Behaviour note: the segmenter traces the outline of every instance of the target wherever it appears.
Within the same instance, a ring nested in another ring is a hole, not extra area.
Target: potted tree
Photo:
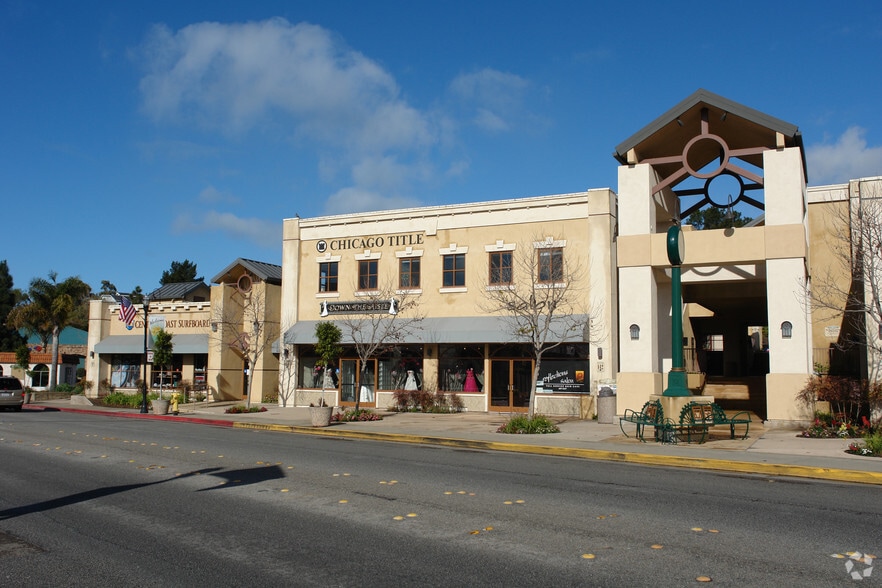
[[[159,398],[151,401],[154,414],[168,414],[169,401],[163,398],[163,375],[165,370],[172,362],[173,346],[172,339],[172,335],[163,329],[159,329],[154,333],[153,344],[153,365],[160,367],[160,393]]]
[[[342,347],[340,343],[342,332],[337,326],[330,322],[321,322],[317,323],[315,333],[317,342],[315,347],[318,357],[315,365],[322,370],[321,380],[322,384],[319,406],[310,406],[310,410],[312,425],[317,427],[329,425],[333,408],[326,403],[324,395],[329,383],[333,384],[332,373],[339,357],[342,353]]]

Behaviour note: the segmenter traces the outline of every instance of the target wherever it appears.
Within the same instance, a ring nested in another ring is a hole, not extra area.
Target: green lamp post
[[[668,376],[668,386],[662,395],[672,397],[690,396],[684,362],[682,339],[683,338],[681,266],[685,253],[684,238],[680,226],[676,225],[669,228],[667,232],[667,255],[672,268],[672,367]]]

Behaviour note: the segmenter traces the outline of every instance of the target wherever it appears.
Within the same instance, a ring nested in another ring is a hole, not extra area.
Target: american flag
[[[115,296],[120,305],[119,312],[119,319],[124,322],[127,326],[131,326],[137,314],[137,310],[126,296]]]

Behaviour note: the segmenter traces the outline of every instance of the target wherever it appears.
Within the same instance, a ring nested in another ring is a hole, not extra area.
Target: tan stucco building
[[[130,329],[119,317],[120,303],[111,297],[91,301],[88,345],[89,355],[86,361],[87,379],[95,384],[87,394],[95,398],[111,388],[134,392],[144,372],[145,347],[150,350],[153,330],[161,328],[172,334],[173,363],[164,369],[148,364],[147,381],[151,390],[166,389],[187,385],[198,395],[209,400],[245,400],[250,378],[252,402],[260,402],[265,398],[275,398],[278,382],[278,358],[272,354],[272,344],[278,337],[281,272],[280,266],[244,259],[238,259],[213,278],[211,288],[203,282],[172,283],[161,287],[148,295],[147,322],[145,326],[145,304],[134,304],[137,313]],[[254,353],[255,345],[261,352]]]
[[[568,341],[571,359],[552,354],[548,382],[537,396],[536,411],[548,414],[585,416],[592,403],[584,397],[604,384],[616,387],[618,415],[664,393],[673,358],[671,264],[666,253],[666,231],[674,224],[682,225],[686,251],[682,266],[683,347],[689,359],[689,390],[753,412],[772,424],[807,420],[811,415],[794,398],[818,364],[833,357],[831,341],[840,331],[842,317],[813,318],[805,291],[818,267],[828,267],[829,242],[851,229],[832,223],[831,208],[847,206],[871,179],[833,187],[808,188],[802,137],[796,126],[700,89],[620,144],[614,154],[620,165],[617,191],[602,189],[573,194],[284,221],[282,308],[284,345],[294,378],[282,384],[294,405],[317,402],[321,385],[330,383],[314,369],[315,326],[319,320],[334,321],[380,290],[419,299],[422,325],[398,344],[407,353],[387,354],[370,365],[369,389],[357,391],[368,406],[387,407],[401,381],[390,376],[402,356],[428,389],[457,392],[470,410],[523,410],[531,359],[519,337],[503,326],[499,313],[486,312],[486,292],[498,286],[493,280],[499,252],[558,250],[569,261],[578,260],[586,271],[572,288],[591,324],[582,337]],[[754,220],[744,227],[697,231],[685,223],[690,213],[712,208],[743,211]],[[359,361],[349,347],[340,366],[339,382],[331,381],[334,404],[353,403]],[[571,379],[578,370],[585,386],[554,389],[551,375],[562,371]],[[462,264],[462,282],[449,283],[455,264]],[[418,286],[407,286],[414,263],[418,262]],[[475,374],[477,383],[464,390],[464,371]]]
[[[170,377],[203,386],[211,399],[242,399],[251,379],[251,402],[277,397],[281,406],[336,405],[388,408],[401,390],[457,394],[468,411],[526,411],[532,385],[537,383],[535,411],[591,419],[600,387],[616,389],[616,414],[641,407],[649,398],[663,396],[681,345],[689,392],[740,410],[750,410],[771,425],[809,420],[810,409],[795,398],[815,371],[874,377],[877,364],[860,341],[871,331],[846,323],[841,312],[814,313],[807,292],[823,279],[846,292],[860,283],[846,266],[837,266],[834,252],[853,247],[856,212],[879,214],[868,203],[882,195],[882,178],[868,178],[835,186],[809,187],[802,138],[796,126],[700,89],[623,141],[613,152],[619,165],[618,186],[561,195],[283,220],[282,267],[239,259],[216,276],[211,287],[198,283],[186,292],[157,292],[149,316],[161,316],[175,337],[176,371]],[[132,388],[143,358],[143,322],[130,332],[117,318],[118,303],[93,301],[89,334],[88,380]],[[565,313],[581,329],[562,331],[542,360],[536,382],[528,329],[512,324],[496,299],[508,292],[533,293],[540,301],[548,292],[566,292]],[[343,355],[331,370],[317,365],[316,326],[322,321],[344,326]],[[741,227],[699,230],[686,222],[692,212],[737,212],[752,220]],[[395,321],[411,326],[389,338],[370,358],[359,357],[354,342]],[[667,232],[679,225],[686,251],[680,265],[682,301],[675,301]],[[682,341],[672,342],[674,312],[683,316]],[[265,351],[252,366],[254,344]]]

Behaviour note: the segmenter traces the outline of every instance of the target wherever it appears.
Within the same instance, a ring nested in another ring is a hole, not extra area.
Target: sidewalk
[[[496,429],[508,419],[509,415],[498,413],[427,414],[419,413],[383,413],[383,421],[333,423],[330,427],[312,428],[308,408],[265,405],[265,413],[226,414],[225,410],[234,403],[183,405],[179,415],[153,415],[131,410],[91,406],[82,396],[71,401],[65,400],[39,402],[25,406],[25,410],[57,410],[83,412],[121,417],[172,420],[210,425],[269,430],[294,433],[440,445],[654,465],[668,467],[682,467],[750,474],[779,475],[882,485],[882,459],[845,454],[850,439],[812,439],[797,437],[797,429],[765,429],[760,421],[752,422],[748,439],[729,439],[727,427],[716,427],[708,441],[702,444],[681,443],[670,445],[652,442],[642,443],[632,437],[624,436],[618,424],[601,424],[595,421],[567,420],[559,423],[560,433],[539,435],[509,435],[497,433]],[[633,425],[626,424],[625,430],[632,436]]]

